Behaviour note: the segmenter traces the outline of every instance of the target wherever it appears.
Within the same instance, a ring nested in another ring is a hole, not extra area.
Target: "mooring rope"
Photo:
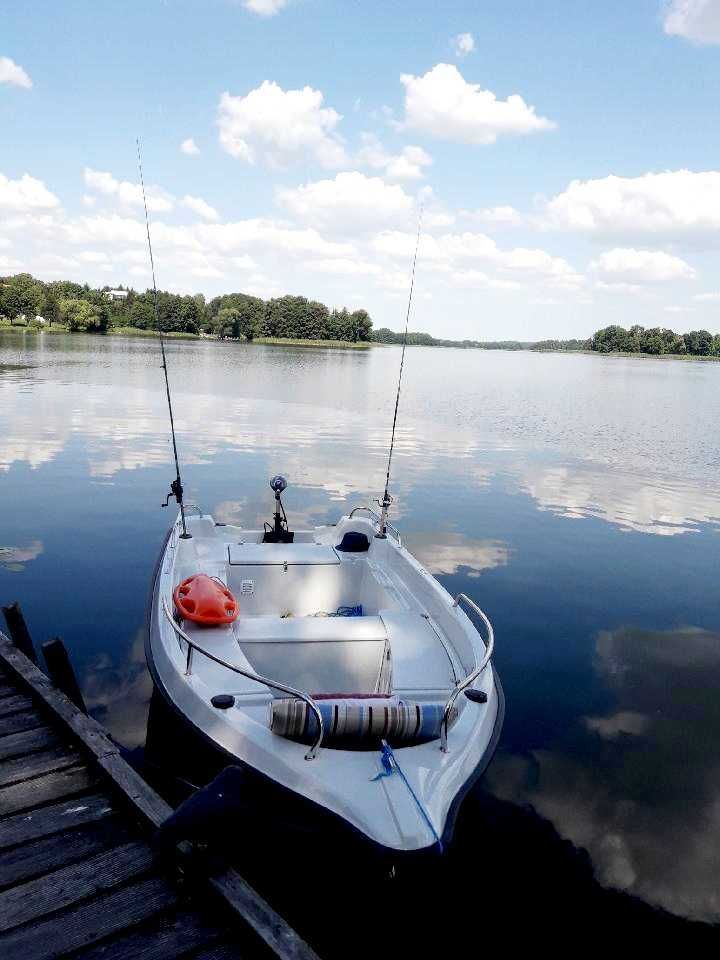
[[[370,780],[377,781],[385,777],[393,776],[394,771],[398,773],[414,801],[423,819],[429,828],[441,854],[444,852],[444,846],[427,811],[406,777],[392,749],[386,740],[382,740],[381,760],[382,770]]]

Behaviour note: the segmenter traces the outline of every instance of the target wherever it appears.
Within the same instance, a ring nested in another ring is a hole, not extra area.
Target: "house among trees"
[[[110,299],[114,301],[121,300],[125,300],[128,295],[128,291],[123,289],[107,290],[105,295]]]

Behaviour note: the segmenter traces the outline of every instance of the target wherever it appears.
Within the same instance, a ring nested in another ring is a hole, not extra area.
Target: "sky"
[[[291,293],[370,312],[376,326],[403,329],[413,249],[420,220],[420,246],[410,328],[452,338],[532,340],[586,336],[611,323],[720,331],[720,126],[717,121],[720,68],[720,0],[549,0],[541,4],[527,0],[151,0],[88,2],[84,0],[0,0],[0,275],[26,270],[41,278],[146,288],[150,283],[135,142],[141,138],[159,288],[185,293],[245,292],[266,298]]]

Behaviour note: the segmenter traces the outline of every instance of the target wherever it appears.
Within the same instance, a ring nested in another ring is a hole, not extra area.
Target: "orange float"
[[[196,574],[182,581],[174,590],[173,597],[176,608],[184,619],[207,626],[212,626],[232,623],[237,618],[239,611],[238,603],[233,595],[221,581],[204,574]]]

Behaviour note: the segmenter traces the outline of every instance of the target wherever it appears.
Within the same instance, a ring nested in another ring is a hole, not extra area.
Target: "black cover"
[[[336,549],[345,552],[366,552],[369,550],[370,542],[367,536],[363,533],[355,531],[349,531],[344,534],[341,544],[337,545]]]

